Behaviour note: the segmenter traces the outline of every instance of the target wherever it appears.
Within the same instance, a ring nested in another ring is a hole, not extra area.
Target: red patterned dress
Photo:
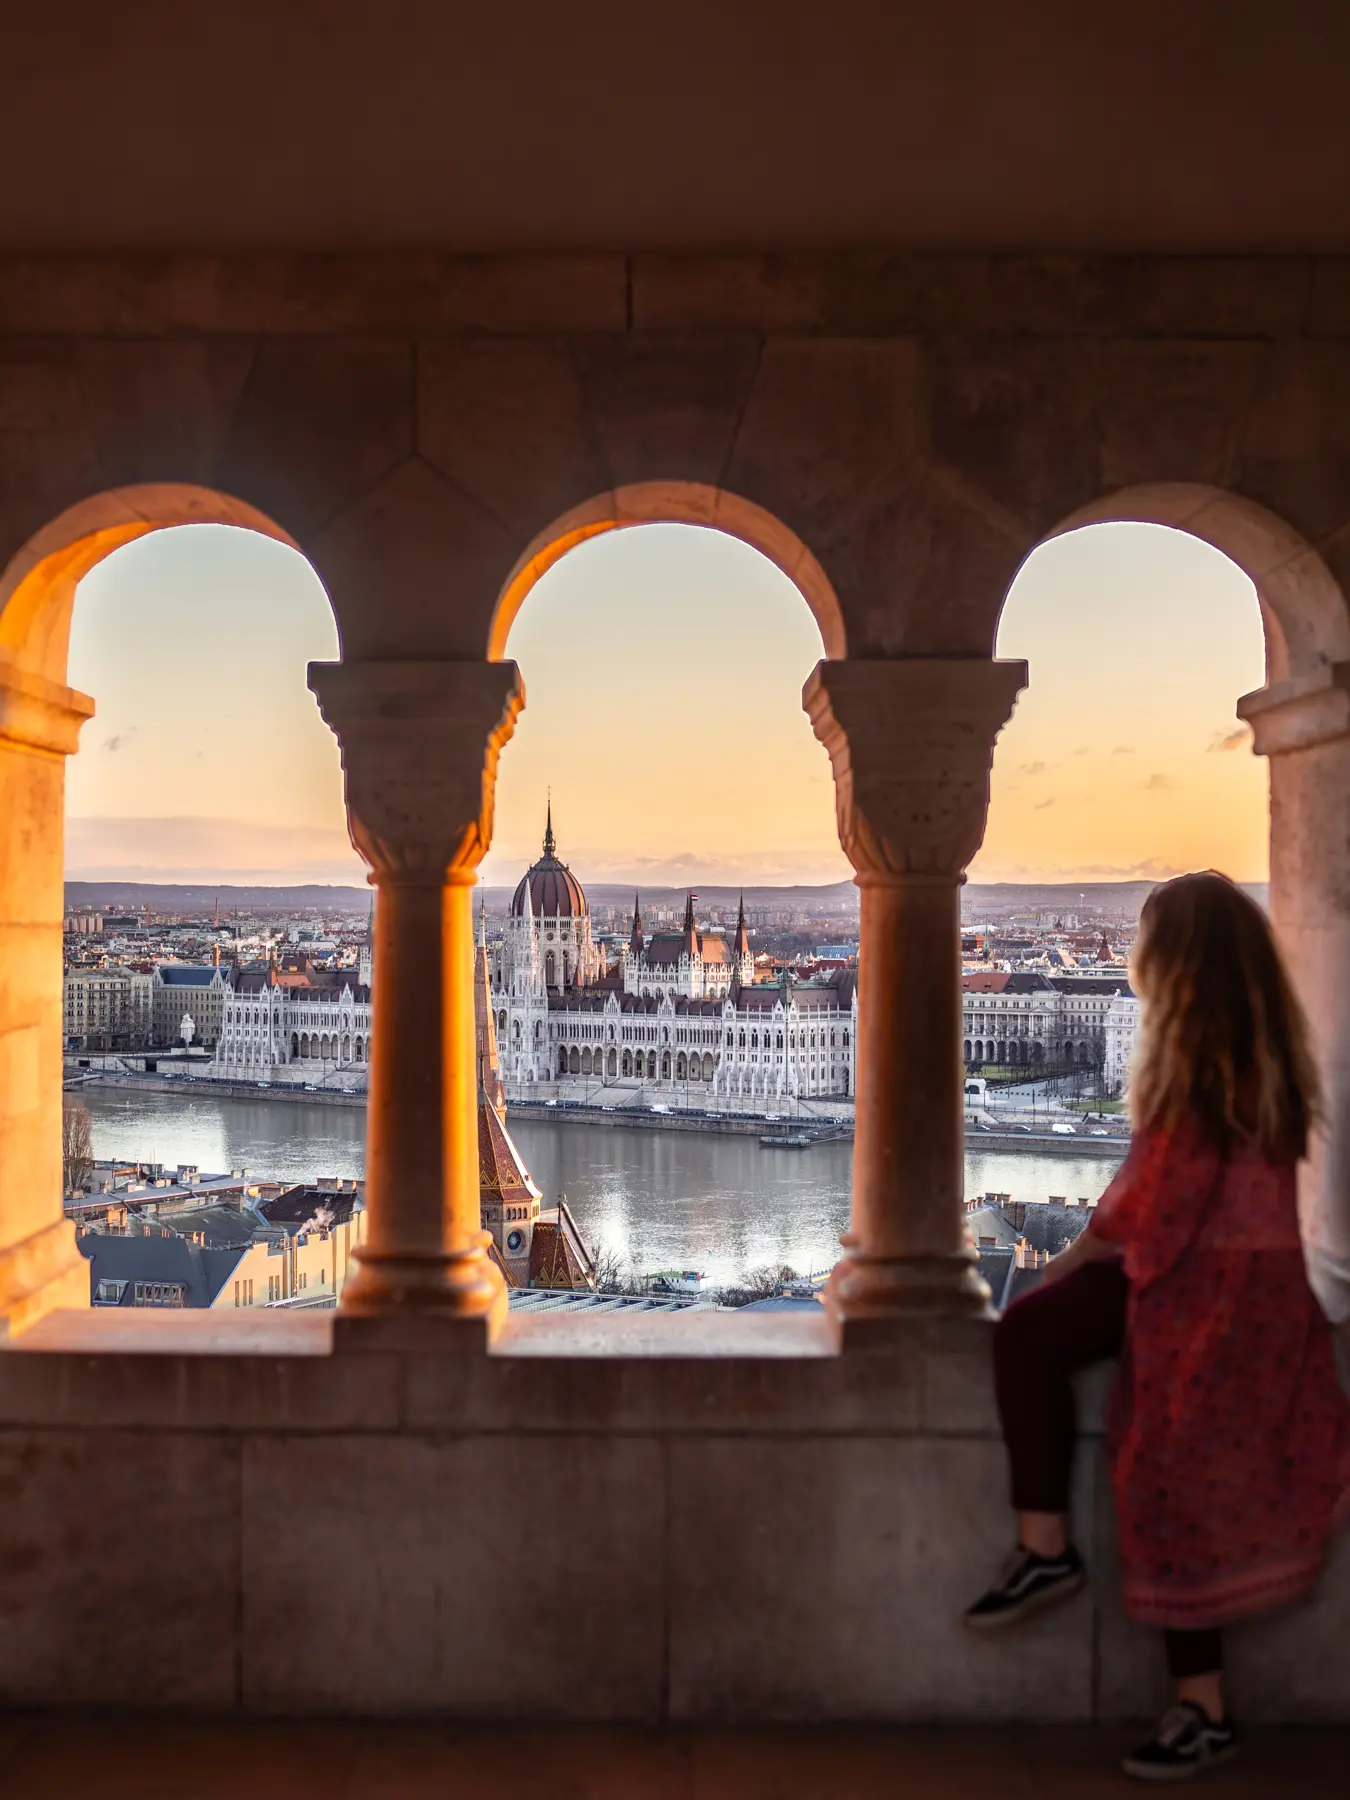
[[[1205,1629],[1281,1605],[1303,1594],[1316,1580],[1332,1529],[1350,1513],[1350,1407],[1337,1385],[1331,1329],[1309,1286],[1299,1235],[1294,1167],[1273,1165],[1251,1150],[1237,1150],[1226,1160],[1197,1128],[1141,1134],[1091,1220],[1093,1235],[1122,1246],[1130,1290],[1126,1344],[1110,1427],[1126,1610],[1139,1623],[1174,1629]]]

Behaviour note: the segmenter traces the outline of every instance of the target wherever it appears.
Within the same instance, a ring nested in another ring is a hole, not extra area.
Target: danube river
[[[851,1143],[836,1142],[801,1151],[765,1150],[751,1137],[530,1120],[512,1121],[511,1132],[548,1206],[564,1193],[593,1249],[610,1252],[638,1272],[681,1267],[702,1269],[713,1283],[729,1283],[753,1269],[786,1264],[803,1273],[830,1267],[848,1218]],[[198,1165],[204,1173],[244,1168],[257,1177],[295,1181],[364,1175],[364,1109],[90,1088],[79,1095],[91,1113],[96,1157]],[[1006,1191],[1013,1199],[1097,1198],[1118,1166],[1107,1158],[1011,1152],[972,1152],[966,1158],[967,1195]]]

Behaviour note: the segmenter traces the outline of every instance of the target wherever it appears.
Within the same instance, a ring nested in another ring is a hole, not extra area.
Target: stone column
[[[1270,914],[1293,980],[1309,1017],[1323,1086],[1324,1118],[1300,1177],[1300,1206],[1311,1279],[1326,1310],[1337,1323],[1350,1320],[1350,844],[1346,824],[1346,797],[1350,792],[1350,663],[1338,663],[1245,696],[1237,710],[1253,727],[1255,751],[1270,758]]]
[[[965,1238],[959,891],[985,828],[993,744],[1026,680],[1025,663],[907,657],[895,660],[822,662],[805,685],[804,704],[833,764],[840,840],[857,873],[861,904],[852,1221],[826,1295],[830,1310],[850,1337],[875,1335],[887,1319],[909,1315],[980,1315],[987,1310],[988,1294]]]
[[[89,1264],[76,1247],[74,1227],[64,1216],[61,1116],[64,994],[62,946],[64,773],[66,757],[77,749],[79,729],[95,708],[88,697],[0,662],[0,1340],[14,1336],[53,1308],[89,1306]]]
[[[490,843],[497,758],[524,700],[513,662],[388,662],[311,664],[308,682],[341,745],[350,834],[377,887],[367,1133],[367,1235],[340,1305],[348,1315],[429,1314],[466,1323],[477,1339],[503,1317],[506,1299],[502,1278],[485,1253],[490,1236],[480,1228],[474,1028],[472,898],[477,866]]]

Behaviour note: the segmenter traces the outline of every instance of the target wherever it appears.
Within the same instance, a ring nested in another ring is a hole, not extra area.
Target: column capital
[[[804,686],[803,701],[816,734],[832,758],[840,842],[863,882],[932,878],[958,880],[979,846],[986,824],[993,745],[1028,677],[1024,661],[909,657],[877,660],[821,661]]]
[[[1255,754],[1273,756],[1350,738],[1350,662],[1327,663],[1309,673],[1294,676],[1243,696],[1237,703],[1237,715],[1252,727]]]
[[[523,686],[514,662],[401,660],[309,664],[308,681],[323,716],[340,742],[350,838],[379,879],[437,883],[471,876],[491,841],[497,760],[524,702]]]
[[[62,756],[76,753],[80,729],[95,711],[94,700],[82,693],[16,667],[0,653],[0,738],[27,749]]]

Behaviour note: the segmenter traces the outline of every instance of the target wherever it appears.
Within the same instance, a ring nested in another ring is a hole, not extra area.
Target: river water
[[[848,1219],[851,1143],[839,1142],[799,1151],[763,1150],[756,1138],[532,1120],[512,1121],[511,1132],[548,1206],[563,1192],[593,1250],[604,1249],[638,1272],[694,1266],[720,1285],[758,1268],[787,1264],[803,1273],[830,1267]],[[295,1181],[364,1175],[364,1109],[90,1088],[79,1095],[92,1115],[94,1154],[101,1158],[197,1164],[204,1173],[246,1168],[256,1177]],[[998,1191],[1023,1200],[1099,1197],[1118,1165],[1109,1159],[1033,1152],[979,1151],[966,1156],[966,1194]]]

